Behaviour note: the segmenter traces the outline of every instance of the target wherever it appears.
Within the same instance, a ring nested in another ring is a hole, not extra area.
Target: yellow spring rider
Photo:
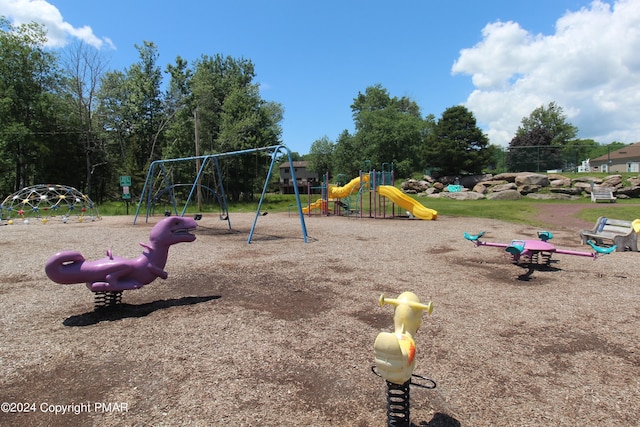
[[[389,305],[395,305],[394,318],[394,332],[382,332],[377,335],[374,344],[375,360],[374,373],[385,379],[387,383],[387,418],[389,426],[410,426],[409,415],[409,385],[415,385],[425,388],[435,388],[435,381],[414,374],[416,348],[414,337],[421,325],[423,310],[431,315],[433,308],[432,303],[422,304],[417,296],[411,292],[403,292],[396,299],[386,298],[383,293],[379,299],[380,306]],[[417,384],[411,381],[412,376],[428,381],[430,385]]]

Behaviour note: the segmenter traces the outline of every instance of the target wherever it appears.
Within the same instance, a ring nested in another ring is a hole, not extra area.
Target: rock
[[[528,173],[524,173],[519,175],[515,179],[515,183],[518,187],[523,186],[532,185],[536,185],[542,187],[546,187],[550,185],[549,178],[544,174]]]
[[[542,187],[543,186],[537,185],[532,185],[528,184],[526,185],[522,185],[517,187],[517,189],[522,195],[526,195],[531,193],[535,193],[539,191]]]
[[[460,185],[464,186],[466,188],[473,188],[477,184],[481,182],[485,182],[493,179],[493,174],[482,174],[480,175],[476,175],[466,176],[462,177],[459,181]]]
[[[412,194],[422,192],[429,188],[429,184],[426,180],[422,180],[409,179],[401,183],[401,189],[407,193],[411,192]]]
[[[447,193],[447,197],[462,200],[480,198],[478,194],[489,199],[519,199],[514,193],[533,198],[532,194],[537,194],[545,188],[549,187],[549,192],[544,191],[540,199],[550,198],[554,199],[581,198],[576,196],[590,197],[592,186],[612,188],[616,196],[625,196],[622,198],[640,198],[640,175],[629,178],[624,182],[621,174],[607,175],[604,179],[586,175],[572,179],[555,172],[546,174],[530,172],[517,172],[519,173],[484,174],[465,177],[449,176],[437,181],[428,182],[433,179],[425,174],[424,180],[408,180],[402,186],[403,190],[408,193],[430,196],[431,197],[444,192],[453,194],[459,193],[452,197]],[[452,182],[457,180],[463,189],[459,192],[449,192],[446,187]],[[507,192],[499,197],[494,194]],[[472,193],[469,195],[458,195],[461,193]]]
[[[585,191],[589,193],[590,195],[591,189],[591,183],[583,182],[576,182],[573,184],[573,188],[580,189],[581,191]]]
[[[583,176],[573,179],[574,186],[575,184],[576,183],[589,183],[593,182],[594,184],[598,184],[602,183],[603,180],[600,178],[598,178],[590,176]]]
[[[490,180],[488,181],[484,181],[479,183],[483,185],[484,185],[488,187],[498,185],[505,184],[509,183],[505,180]]]
[[[567,177],[556,173],[549,173],[547,176],[550,181],[559,180],[568,180],[570,183],[570,178]],[[566,184],[569,185],[571,184]]]
[[[520,174],[518,173],[500,173],[502,174],[495,175],[492,180],[503,180],[509,182],[515,182],[516,177]]]
[[[639,186],[640,186],[640,177],[636,176],[637,177],[631,177],[628,179],[627,180],[632,187]]]
[[[616,190],[615,193],[616,197],[625,196],[631,198],[633,198],[640,197],[640,186],[634,186],[630,187],[624,187]]]
[[[516,190],[507,190],[505,191],[495,192],[487,194],[485,198],[492,200],[518,200],[522,198],[522,195]]]
[[[485,197],[483,194],[470,191],[466,191],[464,192],[452,192],[440,193],[442,197],[445,197],[456,200],[477,200],[482,199]]]
[[[490,191],[495,193],[496,192],[500,192],[512,190],[516,190],[517,188],[515,184],[513,183],[508,183],[506,184],[496,185],[490,188]]]
[[[533,193],[525,195],[528,198],[539,200],[576,200],[580,198],[574,195],[567,194],[561,193]]]
[[[477,193],[484,194],[487,192],[488,187],[483,183],[478,183],[473,187],[472,191]]]
[[[602,183],[603,186],[612,187],[622,187],[622,176],[620,175],[612,175],[605,177]]]
[[[583,191],[584,190],[578,187],[560,187],[558,188],[551,188],[549,191],[553,193],[559,194],[576,195],[580,195]]]

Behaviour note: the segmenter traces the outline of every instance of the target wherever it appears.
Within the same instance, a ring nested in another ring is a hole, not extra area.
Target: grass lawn
[[[640,200],[633,199],[625,200],[618,200],[615,204],[604,203],[594,204],[587,198],[574,201],[549,201],[533,200],[524,198],[516,201],[494,200],[475,200],[461,201],[444,198],[413,197],[420,203],[429,208],[437,211],[440,216],[456,216],[490,218],[509,222],[539,226],[544,225],[534,219],[540,216],[540,210],[553,209],[553,205],[564,204],[585,204],[589,206],[577,213],[578,218],[594,223],[599,216],[607,216],[625,220],[633,220],[640,217]],[[261,206],[261,211],[276,212],[296,211],[295,195],[267,194]],[[103,203],[99,207],[99,211],[102,216],[119,215],[125,215],[127,209],[124,201]],[[229,212],[254,212],[258,209],[259,194],[254,202],[229,203]],[[366,213],[368,209],[368,197],[363,197],[361,201],[352,195],[351,204],[358,208],[362,204]],[[213,213],[220,212],[220,208],[216,205],[204,205],[201,211],[205,213]],[[133,202],[128,205],[128,214],[133,216],[136,211],[137,203]],[[166,210],[172,210],[171,206],[159,206],[154,214],[161,215]],[[187,213],[192,214],[198,212],[194,202],[187,207]],[[306,194],[300,197],[302,206],[307,206],[308,199]],[[146,209],[143,205],[139,215],[146,215]],[[183,205],[178,203],[178,213],[182,211]],[[315,195],[310,198],[313,203],[319,196]],[[389,203],[386,209],[390,209]]]

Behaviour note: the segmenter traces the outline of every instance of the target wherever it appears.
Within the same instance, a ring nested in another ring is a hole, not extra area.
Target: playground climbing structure
[[[73,221],[80,222],[86,220],[93,221],[100,218],[97,207],[90,198],[73,187],[62,185],[40,184],[23,188],[17,192],[5,198],[0,207],[0,218],[3,224],[23,223],[27,225],[30,221],[37,220],[44,224],[51,220],[58,220],[64,223]]]
[[[387,164],[383,164],[383,171],[370,170],[366,172],[361,171],[358,177],[354,178],[344,185],[334,184],[328,184],[328,174],[324,177],[321,189],[321,198],[311,202],[311,187],[308,192],[308,204],[303,209],[303,213],[310,214],[315,210],[324,215],[338,215],[374,218],[383,218],[399,216],[407,216],[425,220],[437,220],[437,211],[427,208],[413,198],[403,193],[394,186],[393,168],[385,170]],[[347,180],[338,176],[338,183]],[[397,209],[401,214],[396,213]]]

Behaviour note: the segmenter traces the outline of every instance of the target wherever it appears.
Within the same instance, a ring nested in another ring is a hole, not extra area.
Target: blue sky
[[[123,70],[139,59],[134,45],[152,40],[158,47],[162,69],[179,55],[190,62],[204,55],[220,54],[249,59],[255,64],[263,98],[284,105],[283,141],[292,150],[305,155],[314,141],[326,136],[334,142],[344,129],[354,132],[350,106],[357,94],[373,84],[381,84],[393,96],[406,96],[417,102],[423,113],[440,117],[447,107],[462,104],[471,110],[493,144],[507,145],[522,119],[537,107],[555,100],[564,110],[570,122],[579,127],[581,138],[592,138],[603,144],[618,141],[629,143],[640,141],[640,59],[636,59],[640,46],[640,0],[583,1],[571,0],[415,1],[333,1],[275,0],[162,2],[143,0],[118,1],[72,0],[0,0],[0,13],[15,23],[37,21],[46,24],[52,48],[58,49],[79,39],[103,51],[111,69]]]

